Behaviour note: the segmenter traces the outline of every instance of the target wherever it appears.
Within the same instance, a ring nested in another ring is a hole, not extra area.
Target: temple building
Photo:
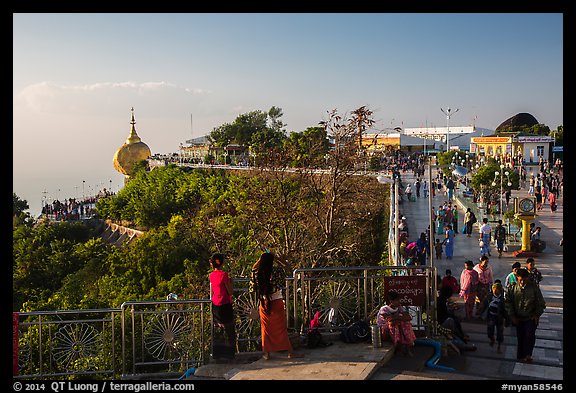
[[[125,175],[125,180],[124,178],[125,185],[129,180],[130,176],[134,174],[135,165],[142,160],[147,160],[151,155],[151,150],[141,139],[138,135],[135,128],[134,108],[131,108],[132,113],[130,125],[132,125],[130,133],[124,144],[114,153],[113,162],[114,168],[119,172]]]

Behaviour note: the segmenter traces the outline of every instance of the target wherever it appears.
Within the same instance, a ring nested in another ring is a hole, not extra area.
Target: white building
[[[470,142],[470,138],[475,137],[494,135],[495,131],[489,129],[472,126],[456,126],[442,127],[426,127],[406,128],[402,131],[406,135],[433,140],[441,143],[440,150],[446,150],[446,143],[447,131],[449,134],[449,148],[452,149],[469,150]]]

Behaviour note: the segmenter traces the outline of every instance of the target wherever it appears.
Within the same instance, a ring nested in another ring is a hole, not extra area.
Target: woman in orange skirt
[[[285,274],[282,268],[274,266],[274,254],[267,252],[262,254],[258,261],[253,265],[250,286],[250,292],[255,292],[259,301],[259,312],[261,324],[262,350],[264,359],[269,360],[271,352],[284,351],[288,351],[288,358],[302,357],[294,352],[290,340],[288,336],[285,306],[282,291],[285,281]]]

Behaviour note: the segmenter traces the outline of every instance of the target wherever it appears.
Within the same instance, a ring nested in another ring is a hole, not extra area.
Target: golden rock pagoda
[[[141,139],[137,134],[135,128],[134,109],[131,108],[132,113],[131,122],[132,127],[131,128],[130,134],[123,145],[117,150],[114,156],[113,161],[114,168],[119,172],[125,175],[125,184],[129,179],[129,178],[133,173],[135,165],[140,161],[148,159],[151,155],[151,150]]]

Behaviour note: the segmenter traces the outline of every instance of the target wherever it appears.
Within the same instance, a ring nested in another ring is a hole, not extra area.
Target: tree
[[[28,202],[18,197],[16,193],[13,193],[13,229],[21,225],[25,225],[29,226],[33,225],[33,220],[29,212],[26,212],[29,208]]]
[[[283,116],[283,112],[282,109],[274,106],[273,106],[269,109],[268,114],[268,116],[270,120],[270,126],[268,127],[277,132],[282,132],[282,128],[286,126],[286,124],[282,122],[283,121],[279,119]]]
[[[320,265],[325,263],[334,264],[336,258],[344,254],[353,255],[360,250],[358,238],[350,238],[345,235],[349,233],[351,223],[360,224],[359,217],[376,219],[382,210],[378,203],[378,195],[382,195],[383,191],[376,185],[370,185],[369,180],[363,181],[355,181],[360,178],[357,174],[359,160],[363,159],[358,155],[357,134],[375,122],[371,117],[371,112],[363,106],[353,111],[353,116],[346,120],[335,109],[328,112],[328,118],[318,123],[326,130],[326,134],[334,140],[334,148],[328,151],[328,161],[331,169],[324,175],[310,176],[310,196],[314,201],[313,216],[322,231],[321,236],[322,242],[313,266]],[[362,212],[363,208],[376,209]],[[365,190],[370,190],[370,194],[365,194]]]
[[[327,160],[328,148],[329,147],[326,131],[323,127],[309,127],[302,132],[291,132],[289,136],[284,142],[284,148],[290,160],[290,166],[294,168],[315,167],[324,167]]]
[[[353,113],[349,120],[349,125],[357,130],[358,134],[358,148],[360,152],[363,148],[362,143],[362,137],[367,127],[371,127],[375,122],[371,116],[373,115],[373,112],[365,106],[362,106],[351,112]]]
[[[235,119],[233,123],[226,123],[218,127],[213,129],[209,136],[209,139],[215,146],[224,147],[231,143],[235,143],[243,146],[247,146],[250,144],[253,134],[264,131],[268,129],[267,125],[268,113],[259,110],[249,112],[247,113],[241,114]],[[277,116],[278,116],[277,110],[272,112]]]

